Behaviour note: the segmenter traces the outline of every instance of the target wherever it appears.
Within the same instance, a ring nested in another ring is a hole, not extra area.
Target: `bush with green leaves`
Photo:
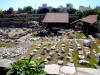
[[[70,14],[75,14],[76,11],[78,11],[74,8],[70,8],[67,12]]]
[[[1,9],[0,10],[0,15],[3,13]]]
[[[7,75],[46,75],[45,70],[44,72],[43,68],[39,67],[45,63],[44,61],[36,60],[35,60],[32,62],[31,63],[33,56],[28,57],[30,58],[25,58],[17,61],[17,62],[12,63],[9,68],[9,72],[8,70]]]
[[[81,27],[83,26],[83,22],[77,22],[77,24],[80,28]]]

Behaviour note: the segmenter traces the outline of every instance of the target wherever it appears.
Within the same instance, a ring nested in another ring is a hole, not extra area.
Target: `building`
[[[66,4],[66,9],[69,10],[71,8],[73,8],[73,5],[71,4]]]
[[[81,19],[79,19],[71,23],[73,27],[74,26],[77,28],[81,27],[79,28],[82,30],[84,30],[82,31],[88,35],[89,34],[95,34],[93,33],[97,32],[97,27],[96,29],[97,25],[95,24],[97,21],[97,15],[90,15]],[[76,23],[78,23],[78,22],[83,24],[80,26],[81,25]]]
[[[67,6],[65,7],[61,6],[57,7],[60,9],[60,12],[64,12],[65,13],[71,8],[73,8],[73,5],[69,3],[65,5]],[[46,5],[48,4],[42,4],[42,6],[37,7],[40,9],[44,8],[48,8],[49,10],[50,11],[51,11],[53,7],[49,6]]]
[[[45,26],[46,24],[48,29],[49,28],[51,31],[54,27],[57,28],[64,28],[68,26],[69,20],[69,14],[67,13],[47,13],[42,22],[43,22]]]
[[[48,8],[50,12],[52,9],[52,7],[51,6],[47,6],[47,4],[41,4],[43,5],[38,7],[39,9]]]
[[[47,8],[47,4],[42,4],[42,8]]]
[[[65,14],[69,9],[73,8],[73,5],[69,3],[68,5],[67,3],[65,8],[64,9]]]
[[[79,10],[82,12],[87,10],[91,10],[90,4],[89,7],[81,6],[79,6]]]
[[[59,5],[60,12],[62,12],[66,13],[69,9],[73,8],[73,5],[69,3],[70,4],[66,4],[66,7],[60,6]]]
[[[43,20],[43,23],[69,23],[69,14],[67,13],[47,13]]]
[[[96,9],[99,10],[100,10],[100,6],[97,6]]]
[[[94,24],[97,20],[97,15],[90,15],[81,19],[80,20],[80,21],[85,22],[90,24]]]

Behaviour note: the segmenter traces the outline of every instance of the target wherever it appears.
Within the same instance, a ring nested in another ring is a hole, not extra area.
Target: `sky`
[[[66,5],[66,3],[70,3],[74,5],[72,6],[77,9],[78,9],[80,5],[86,6],[90,6],[89,5],[93,8],[97,7],[95,6],[100,6],[100,0],[0,0],[0,9],[5,10],[9,8],[9,7],[13,7],[16,11],[18,8],[22,8],[26,6],[33,6],[31,7],[35,8],[35,4],[36,4],[36,8],[38,8],[38,6],[40,6],[44,3],[45,3],[49,6],[56,7],[61,6],[61,5],[65,7]]]

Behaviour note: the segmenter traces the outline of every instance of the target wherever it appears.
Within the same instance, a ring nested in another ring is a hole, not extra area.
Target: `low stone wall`
[[[99,33],[100,31],[100,21],[99,19],[97,27]]]
[[[43,19],[45,15],[39,14],[34,14],[33,16],[33,13],[31,17],[26,17],[22,16],[10,18],[4,17],[6,18],[0,18],[0,27],[33,27],[31,26],[35,24],[29,23],[27,22],[32,21],[34,21],[41,22]]]

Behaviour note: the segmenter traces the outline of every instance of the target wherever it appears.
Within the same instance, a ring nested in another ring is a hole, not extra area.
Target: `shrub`
[[[44,64],[44,61],[36,60],[33,61],[33,64],[31,61],[33,56],[32,55],[28,58],[25,58],[17,61],[17,62],[12,63],[9,68],[9,72],[8,70],[7,75],[45,75],[46,74],[42,68],[39,67],[43,64]]]
[[[2,11],[0,8],[0,15],[4,13]]]

